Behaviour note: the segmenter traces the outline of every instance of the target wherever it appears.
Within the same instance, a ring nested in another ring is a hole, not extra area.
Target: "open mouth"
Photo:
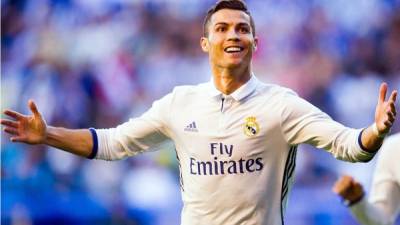
[[[223,50],[227,53],[238,53],[243,51],[244,49],[243,47],[237,46],[229,46],[231,47],[227,47]]]

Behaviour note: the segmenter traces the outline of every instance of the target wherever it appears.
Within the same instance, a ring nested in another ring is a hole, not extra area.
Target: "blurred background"
[[[206,0],[1,0],[1,109],[9,108],[28,113],[27,100],[33,98],[49,124],[74,128],[94,127],[99,128],[113,127],[144,112],[157,99],[171,91],[174,86],[208,81],[211,76],[207,56],[200,50],[199,39],[202,34],[202,23],[206,10],[216,1]],[[350,127],[361,128],[372,123],[380,83],[386,81],[391,89],[400,89],[400,0],[247,0],[248,5],[255,19],[257,34],[260,40],[253,64],[256,76],[265,82],[276,83],[293,89],[301,96],[325,111],[332,117]],[[1,132],[1,223],[6,225],[83,224],[178,225],[180,220],[181,203],[178,167],[172,145],[162,150],[117,162],[107,162],[83,159],[45,146],[31,146],[9,143],[8,136]],[[356,223],[339,199],[330,191],[334,181],[342,174],[354,175],[368,190],[376,158],[369,164],[353,164],[340,162],[324,151],[305,145],[300,148],[297,160],[296,177],[285,218],[288,225],[352,225]],[[392,132],[400,132],[400,124],[398,120]]]

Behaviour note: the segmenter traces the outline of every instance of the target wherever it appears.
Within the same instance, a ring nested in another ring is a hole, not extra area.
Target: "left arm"
[[[397,90],[393,91],[387,101],[385,101],[386,97],[387,90],[388,88],[386,83],[382,83],[380,87],[378,103],[377,104],[375,114],[375,120],[374,124],[363,130],[361,137],[361,144],[364,150],[370,152],[374,152],[378,150],[382,144],[385,136],[389,133],[392,126],[395,120],[396,116],[396,112],[395,103],[397,95]]]
[[[349,128],[333,120],[327,115],[314,106],[303,99],[290,92],[285,93],[281,101],[286,103],[282,112],[281,123],[282,132],[288,144],[295,145],[303,143],[307,143],[319,148],[325,149],[339,159],[354,162],[367,162],[372,158],[381,145],[386,133],[388,133],[395,119],[396,113],[394,104],[396,99],[397,91],[393,91],[388,101],[384,101],[387,89],[387,84],[382,84],[380,90],[379,101],[376,109],[374,125],[362,130]]]

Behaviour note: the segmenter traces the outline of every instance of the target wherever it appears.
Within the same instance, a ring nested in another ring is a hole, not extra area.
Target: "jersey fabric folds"
[[[213,81],[195,86],[178,86],[169,94],[154,103],[146,113],[112,129],[97,129],[99,150],[96,159],[116,160],[148,151],[170,139],[174,142],[181,169],[181,189],[184,206],[182,212],[181,225],[220,225],[249,224],[282,225],[288,195],[290,191],[295,167],[295,162],[298,144],[307,143],[326,150],[339,159],[353,162],[368,161],[375,155],[362,150],[357,140],[361,130],[348,128],[334,121],[327,115],[288,89],[276,85],[264,84],[253,75],[249,81],[230,95],[224,95],[216,89]]]

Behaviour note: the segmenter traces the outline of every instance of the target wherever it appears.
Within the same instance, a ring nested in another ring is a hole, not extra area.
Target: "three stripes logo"
[[[193,122],[191,123],[185,127],[184,131],[191,132],[198,132],[198,130],[195,122]]]

